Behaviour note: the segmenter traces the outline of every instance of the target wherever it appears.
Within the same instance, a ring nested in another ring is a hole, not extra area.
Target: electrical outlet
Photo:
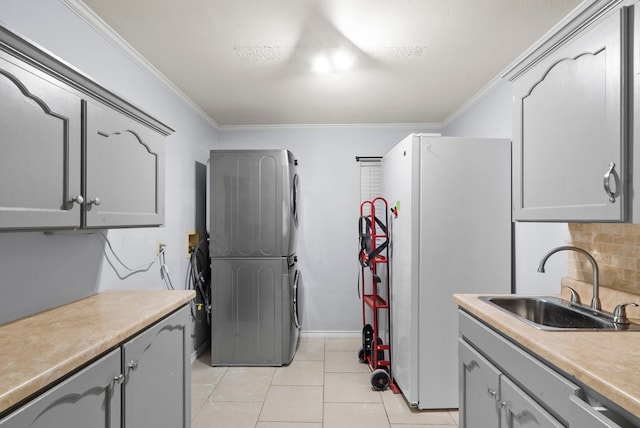
[[[157,255],[160,255],[163,250],[165,250],[166,246],[162,241],[157,241],[157,246],[156,244],[157,252],[156,250]]]

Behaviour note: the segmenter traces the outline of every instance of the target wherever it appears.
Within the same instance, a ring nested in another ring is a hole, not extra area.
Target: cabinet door
[[[602,408],[599,410],[591,406],[580,398],[576,396],[572,396],[571,398],[570,427],[583,428],[615,428],[630,427],[635,426],[630,423],[626,423],[622,422],[622,425],[615,422],[610,419],[607,414],[609,412],[607,408]]]
[[[131,428],[149,427],[158,428],[188,428],[190,423],[190,355],[188,349],[188,335],[186,330],[189,314],[188,305],[177,312],[146,330],[123,345],[123,364],[125,369],[124,398],[124,427]]]
[[[523,74],[514,83],[514,152],[513,169],[514,219],[534,221],[624,221],[626,214],[626,167],[625,74],[624,42],[627,32],[625,22],[625,8],[570,40]],[[605,189],[606,182],[613,197]]]
[[[39,396],[0,421],[0,428],[43,428],[66,427],[99,428],[116,428],[121,427],[121,357],[120,350],[116,349],[80,371],[68,379]]]
[[[80,223],[80,205],[71,201],[80,194],[80,143],[81,99],[62,84],[57,85],[53,80],[40,71],[10,56],[0,57],[0,230],[16,229],[36,229],[78,227]]]
[[[83,225],[87,227],[159,226],[164,222],[164,148],[162,142],[163,136],[136,120],[110,108],[87,102],[84,106],[85,123],[86,127],[83,178],[86,211]]]
[[[563,428],[562,424],[539,405],[529,396],[505,376],[502,375],[500,389],[500,403],[502,410],[501,414],[503,421],[502,426],[512,428]]]
[[[500,391],[499,387],[500,371],[461,339],[458,342],[459,364],[459,392],[460,428],[498,428],[500,422],[498,402]]]

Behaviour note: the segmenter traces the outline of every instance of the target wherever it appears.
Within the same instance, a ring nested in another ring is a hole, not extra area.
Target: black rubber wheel
[[[361,348],[358,353],[358,358],[360,363],[367,363],[367,362],[364,349]]]
[[[377,353],[377,360],[378,362],[382,360],[384,360],[385,354],[384,350],[379,350]],[[379,336],[377,339],[377,345],[383,345],[383,341]]]
[[[388,386],[390,382],[390,378],[388,372],[383,369],[377,369],[372,372],[371,378],[371,382],[372,386],[375,390],[381,391],[385,390]]]
[[[363,328],[362,333],[362,346],[364,350],[367,355],[371,355],[371,351],[373,346],[373,328],[370,324],[366,324]]]

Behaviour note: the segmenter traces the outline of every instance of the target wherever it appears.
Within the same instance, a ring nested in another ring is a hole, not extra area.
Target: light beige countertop
[[[166,290],[142,290],[136,291],[110,290],[0,326],[0,413],[111,349],[117,346],[128,338],[183,306],[196,296],[193,290],[172,291]]]
[[[640,332],[636,331],[545,331],[534,328],[500,309],[478,298],[477,294],[454,294],[453,299],[460,307],[473,314],[494,328],[532,352],[542,359],[606,397],[636,416],[640,416],[640,372],[638,365],[640,354]]]

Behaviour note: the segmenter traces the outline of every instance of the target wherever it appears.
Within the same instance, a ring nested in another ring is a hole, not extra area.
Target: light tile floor
[[[358,363],[357,351],[361,347],[359,338],[329,339],[302,338],[293,362],[286,367],[210,367],[210,353],[204,353],[192,364],[192,428],[338,428],[342,427],[357,428],[410,428],[414,427],[457,428],[458,411],[417,411],[409,407],[401,394],[395,394],[389,390],[381,392],[372,390],[370,383],[370,371],[367,365]]]

